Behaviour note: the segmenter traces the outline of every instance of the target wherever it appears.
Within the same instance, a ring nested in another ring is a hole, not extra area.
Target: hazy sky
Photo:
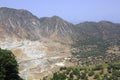
[[[73,23],[76,23],[86,21],[95,21],[106,20],[114,22],[120,23],[120,0],[0,0],[0,7],[7,7],[19,9],[24,9],[28,10],[34,14],[35,15],[39,17],[50,17],[56,15],[62,17],[64,19]]]

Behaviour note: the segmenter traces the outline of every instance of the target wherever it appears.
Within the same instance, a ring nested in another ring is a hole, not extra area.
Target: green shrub
[[[54,80],[65,80],[66,79],[66,75],[62,73],[54,73],[53,76],[54,77],[50,79]]]
[[[86,75],[86,73],[81,73],[81,79],[85,79]]]
[[[98,74],[97,73],[94,77],[94,79],[95,79],[99,80],[100,78]]]
[[[101,70],[100,73],[101,76],[104,72],[104,70]]]
[[[103,68],[103,66],[101,65],[96,66],[93,70],[102,70]]]
[[[94,75],[94,71],[92,69],[88,74],[88,76],[93,76]]]
[[[18,64],[16,60],[14,54],[13,56],[12,52],[8,50],[4,50],[0,49],[0,80],[23,80],[19,77],[18,73],[19,75],[18,70]]]
[[[119,77],[120,77],[120,71],[119,70],[117,71],[113,71],[112,75]]]

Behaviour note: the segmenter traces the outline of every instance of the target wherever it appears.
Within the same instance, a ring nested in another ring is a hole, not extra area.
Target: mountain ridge
[[[2,27],[0,27],[4,32],[3,32],[6,37],[10,37],[17,38],[15,37],[19,38],[24,39],[28,37],[28,39],[37,38],[38,38],[39,35],[40,37],[38,30],[37,32],[37,27],[35,27],[40,25],[38,20],[39,20],[38,18],[32,15],[32,13],[31,13],[26,10],[19,10],[7,8],[0,8],[0,25],[4,26]],[[33,30],[37,33],[39,34],[35,34],[34,32],[31,31]],[[28,29],[29,31],[29,32],[27,31]],[[4,33],[5,31],[7,33]],[[0,35],[3,36],[3,34]]]
[[[39,18],[33,15],[33,14],[26,10],[19,9],[15,9],[3,7],[1,8],[0,9],[0,25],[1,31],[0,37],[3,38],[9,37],[12,38],[23,39],[38,40],[42,38],[43,37],[56,41],[66,43],[71,43],[79,37],[82,39],[87,39],[87,37],[94,36],[92,37],[97,37],[102,34],[102,35],[107,36],[101,32],[104,30],[107,30],[108,34],[107,32],[108,35],[111,30],[113,31],[114,29],[114,35],[118,35],[119,31],[119,27],[111,27],[114,26],[120,26],[120,24],[117,23],[117,24],[107,21],[91,22],[88,21],[81,23],[75,25],[57,16],[47,17],[45,17]],[[113,29],[108,29],[108,28],[112,28]],[[117,32],[116,34],[115,31],[117,31]],[[96,31],[98,32],[93,32]],[[120,36],[116,36],[118,37]],[[106,38],[105,36],[104,38]],[[106,26],[108,27],[105,27]],[[101,27],[103,28],[100,28]],[[112,35],[112,32],[111,33]]]
[[[49,75],[53,73],[52,72],[56,71],[59,67],[64,66],[72,66],[78,63],[77,61],[77,60],[81,61],[83,60],[83,64],[86,60],[90,61],[89,60],[88,58],[80,60],[75,58],[72,54],[72,50],[76,53],[78,58],[80,55],[89,55],[104,54],[108,51],[110,53],[115,53],[120,54],[119,52],[120,36],[120,24],[116,24],[108,21],[92,22],[88,22],[80,23],[75,25],[57,16],[49,17],[38,18],[28,11],[19,9],[5,8],[0,9],[0,46],[2,49],[6,49],[10,50],[15,54],[16,58],[19,63],[20,67],[19,68],[20,75],[23,79],[27,80],[28,79],[30,80],[37,79],[39,80],[41,78]],[[75,49],[71,49],[72,45],[70,44],[75,44]],[[96,61],[94,58],[93,56],[93,60]],[[90,60],[92,59],[89,56]],[[117,48],[117,50],[115,49],[113,48]],[[113,44],[112,46],[110,45]]]

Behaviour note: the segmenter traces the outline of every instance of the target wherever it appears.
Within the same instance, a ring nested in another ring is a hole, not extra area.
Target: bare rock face
[[[39,19],[36,17],[32,15],[33,14],[25,10],[19,10],[7,8],[0,8],[0,34],[1,32],[0,37],[3,38],[14,38],[23,39],[27,39],[34,40],[40,38],[40,36],[38,28],[40,26]]]
[[[19,10],[8,8],[0,8],[0,34],[1,32],[0,37],[3,38],[9,38],[7,37],[12,38],[23,39],[34,40],[38,40],[42,37],[48,38],[54,40],[54,41],[58,41],[66,43],[68,43],[72,42],[74,31],[75,33],[74,29],[74,25],[56,16],[54,16],[50,18],[40,18],[40,19],[33,15],[29,12],[25,10]]]
[[[19,10],[8,8],[0,8],[0,36],[1,40],[4,39],[8,39],[10,38],[15,39],[13,38],[22,39],[35,40],[39,40],[43,38],[46,38],[51,40],[60,42],[69,43],[74,42],[72,41],[78,38],[83,39],[85,39],[91,37],[95,38],[110,39],[115,39],[115,38],[119,39],[120,37],[119,32],[120,34],[120,24],[116,24],[111,22],[105,21],[101,21],[97,23],[98,22],[88,22],[80,23],[76,25],[74,25],[64,20],[57,16],[54,16],[50,18],[47,17],[41,18],[40,19],[33,15],[29,12],[25,10]]]
[[[43,30],[41,34],[45,37],[49,38],[55,41],[58,41],[68,43],[66,42],[71,43],[75,35],[75,32],[74,25],[64,20],[57,16],[52,16],[54,17],[48,18],[49,17],[40,18],[41,27],[39,28]]]

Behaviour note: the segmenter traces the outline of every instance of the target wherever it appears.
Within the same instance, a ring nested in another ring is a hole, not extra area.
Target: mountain
[[[54,16],[50,18],[40,18],[40,19],[38,18],[28,11],[20,9],[20,10],[13,9],[9,8],[7,8],[3,7],[5,8],[0,8],[0,37],[4,39],[7,38],[12,38],[23,39],[34,40],[38,40],[42,37],[48,38],[54,40],[54,41],[67,42],[72,42],[72,37],[74,36],[72,36],[74,32],[74,25],[56,16]]]
[[[4,39],[5,38],[12,38],[23,39],[34,40],[38,40],[43,37],[51,40],[58,41],[66,43],[69,42],[69,43],[78,38],[82,39],[86,39],[91,37],[94,38],[111,39],[119,39],[120,37],[119,32],[120,34],[120,24],[116,24],[111,22],[106,21],[94,22],[86,22],[80,23],[76,25],[72,25],[74,24],[68,22],[57,16],[49,17],[38,18],[28,11],[26,10],[18,9],[20,10],[10,8],[2,7],[4,8],[0,8],[0,38]]]
[[[36,16],[32,15],[33,14],[25,10],[19,10],[8,8],[0,8],[0,31],[1,35],[0,33],[0,38],[14,38],[23,39],[27,39],[34,40],[40,38],[40,35],[38,27],[40,26],[39,20]]]
[[[41,34],[45,37],[47,37],[55,41],[66,42],[71,43],[75,35],[74,36],[75,32],[74,25],[73,24],[66,21],[57,16],[52,16],[54,17],[48,18],[49,17],[40,18],[40,22],[41,26],[40,29],[43,30]]]
[[[78,37],[76,41],[75,40],[73,44],[72,45],[72,49],[71,51],[74,56],[78,59],[78,62],[76,62],[80,65],[87,65],[102,64],[106,62],[109,62],[120,61],[120,24],[116,23],[117,24],[107,21],[101,21],[99,22],[87,22],[81,23],[76,25],[76,31],[78,35]],[[81,36],[78,34],[80,34],[82,33],[84,37],[82,39]]]
[[[111,52],[120,54],[119,53],[120,39],[120,24],[114,23],[108,21],[92,22],[85,22],[74,25],[72,23],[68,22],[57,16],[49,17],[38,18],[28,11],[27,10],[19,9],[15,9],[3,7],[4,8],[0,8],[0,48],[4,49],[8,49],[12,51],[16,57],[17,60],[20,66],[19,68],[20,70],[19,72],[23,79],[27,80],[40,79],[40,77],[43,77],[52,74],[52,72],[58,70],[58,67],[65,66],[70,66],[75,64],[73,59],[73,63],[71,58],[75,58],[71,54],[72,48],[71,50],[71,44],[75,46],[76,50],[78,50],[78,54],[83,54],[79,56],[81,56],[89,54],[90,56],[94,54],[103,54],[107,52],[111,53]],[[83,60],[84,63],[84,59],[79,59]],[[70,44],[70,45],[66,45],[69,44]],[[94,56],[93,59],[94,61]],[[88,60],[90,59],[85,59]]]
[[[46,75],[52,74],[50,73],[55,70],[59,68],[58,67],[66,65],[68,62],[64,59],[66,59],[71,56],[70,51],[70,46],[63,44],[61,44],[61,42],[68,43],[72,41],[71,38],[72,37],[73,25],[62,19],[57,17],[52,17],[50,21],[42,22],[41,23],[41,19],[38,18],[28,11],[20,9],[15,9],[3,7],[4,8],[0,8],[0,48],[5,49],[11,50],[16,57],[17,60],[19,64],[19,71],[20,75],[23,79],[28,80],[39,79]],[[52,32],[50,33],[46,32],[45,28],[49,27],[45,24],[50,23],[50,28],[49,32]],[[56,26],[57,24],[54,23],[54,21],[59,23],[58,26]],[[57,31],[57,35],[55,34],[55,30],[58,30]],[[59,27],[56,29],[54,26]],[[51,36],[54,35],[53,37],[48,37]],[[61,26],[62,24],[62,28]],[[70,30],[69,28],[70,26]],[[64,38],[65,36],[65,40]],[[57,20],[58,19],[60,20]]]
[[[8,37],[15,37],[25,39],[27,38],[30,39],[38,38],[39,34],[38,31],[37,30],[39,29],[37,29],[39,25],[40,25],[38,20],[39,20],[38,18],[32,15],[33,14],[25,10],[19,10],[7,8],[0,8],[0,22],[2,30],[0,30],[5,32],[5,33],[3,37],[7,36]],[[2,37],[3,34],[1,34]],[[4,32],[0,32],[2,33]],[[38,34],[36,34],[37,32]]]
[[[76,25],[76,32],[77,30],[78,34],[82,34],[81,33],[85,36],[85,39],[91,38],[95,39],[94,38],[98,39],[109,40],[116,40],[114,39],[119,40],[120,40],[120,24],[116,24],[108,21],[101,21],[99,22],[88,22],[80,23]]]

